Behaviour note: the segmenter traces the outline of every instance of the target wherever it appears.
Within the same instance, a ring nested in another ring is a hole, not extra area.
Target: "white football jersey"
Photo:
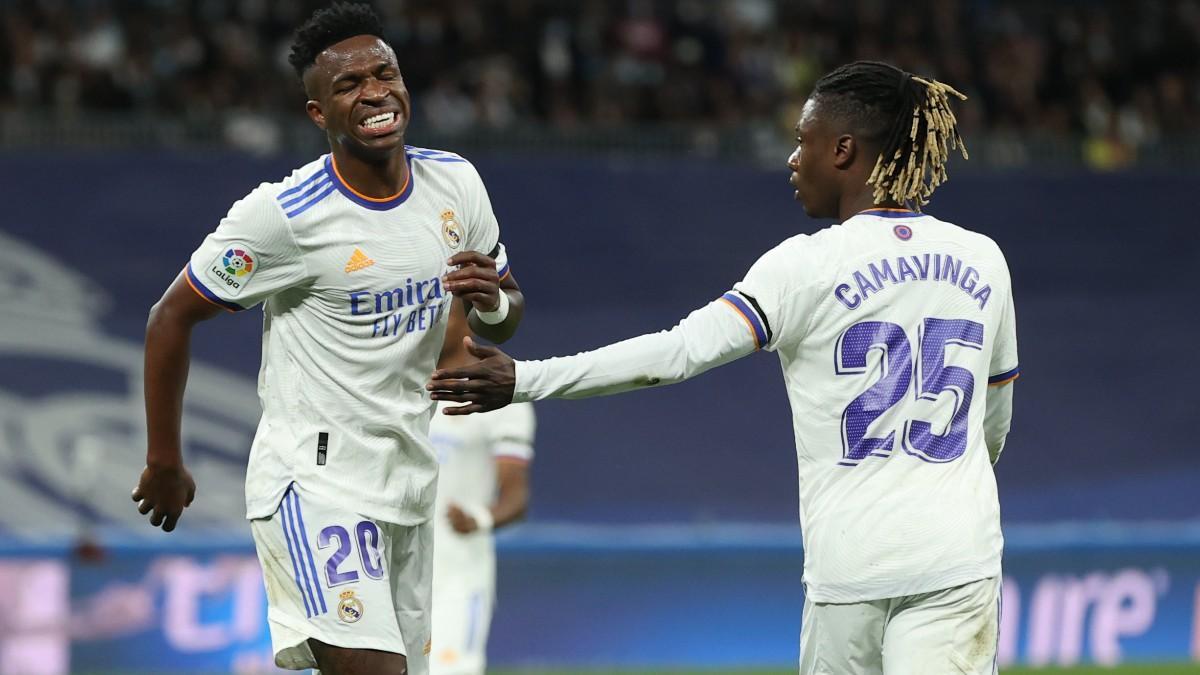
[[[813,601],[843,603],[902,596],[951,587],[999,574],[1003,544],[996,484],[982,430],[988,384],[1008,381],[1018,374],[1014,311],[1008,267],[999,247],[990,239],[925,214],[876,208],[812,235],[794,236],[764,255],[724,299],[742,315],[760,346],[779,354],[792,409],[798,460],[800,509],[805,555],[804,582]]]
[[[459,570],[476,570],[481,574],[492,574],[493,546],[491,532],[479,532],[462,535],[453,530],[446,516],[449,506],[489,508],[497,496],[497,461],[531,462],[533,457],[533,441],[536,423],[532,403],[510,405],[488,413],[464,416],[447,416],[437,412],[430,427],[430,436],[441,464],[435,511],[435,586],[442,575]]]
[[[451,296],[440,284],[451,255],[468,249],[493,255],[498,246],[498,226],[483,183],[471,163],[452,153],[408,147],[410,179],[398,194],[386,199],[365,197],[343,182],[329,154],[306,165],[278,183],[264,183],[236,204],[192,256],[185,275],[198,294],[234,312],[263,303],[264,324],[258,388],[263,414],[251,449],[246,484],[248,518],[269,517],[291,482],[365,516],[406,526],[428,521],[434,498],[438,464],[427,434],[433,404],[424,387],[441,351]]]

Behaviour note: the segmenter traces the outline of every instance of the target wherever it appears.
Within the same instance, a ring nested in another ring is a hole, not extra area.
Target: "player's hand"
[[[151,512],[150,523],[155,527],[161,526],[164,531],[169,532],[174,529],[185,508],[191,504],[195,495],[195,483],[188,471],[181,465],[177,467],[163,468],[145,467],[136,486],[132,492],[132,500],[138,503],[138,512],[144,515]]]
[[[469,365],[452,369],[440,369],[434,372],[426,388],[430,391],[432,399],[437,400],[467,403],[467,405],[444,408],[444,415],[463,415],[494,410],[505,406],[512,402],[515,386],[515,367],[513,359],[495,347],[477,345],[471,337],[464,337],[464,343],[468,352],[480,361]]]
[[[478,524],[473,517],[467,514],[460,508],[456,505],[450,505],[447,514],[453,529],[460,534],[470,534],[478,529]]]
[[[442,280],[444,288],[479,311],[489,312],[497,310],[500,304],[500,282],[494,259],[475,251],[466,251],[455,254],[447,263],[459,268],[445,275]]]

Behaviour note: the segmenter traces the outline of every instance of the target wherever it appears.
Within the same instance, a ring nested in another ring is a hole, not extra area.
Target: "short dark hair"
[[[868,183],[874,186],[876,204],[888,199],[919,209],[947,177],[945,166],[951,149],[959,148],[966,159],[967,153],[949,103],[950,95],[965,100],[965,96],[949,86],[935,80],[922,78],[883,62],[861,61],[839,67],[816,82],[812,95],[829,114],[843,118],[859,136],[880,147],[880,154]]]
[[[383,23],[368,4],[339,2],[328,7],[316,11],[296,32],[288,59],[298,76],[302,77],[307,69],[313,65],[317,56],[330,46],[349,38],[361,35],[371,35],[384,39]]]

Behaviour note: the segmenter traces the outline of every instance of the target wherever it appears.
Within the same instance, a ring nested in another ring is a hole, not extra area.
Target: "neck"
[[[400,151],[391,153],[385,158],[375,161],[358,157],[339,145],[334,143],[331,148],[336,170],[343,180],[357,192],[372,198],[383,199],[395,196],[402,190],[409,179],[409,168],[402,145]]]
[[[838,214],[839,222],[843,222],[857,214],[870,209],[881,208],[903,209],[907,207],[892,200],[885,200],[881,202],[875,202],[873,195],[873,189],[869,185],[867,190],[851,195],[845,196],[839,201]]]

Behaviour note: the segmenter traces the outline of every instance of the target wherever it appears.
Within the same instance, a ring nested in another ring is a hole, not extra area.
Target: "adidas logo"
[[[358,271],[375,264],[375,261],[369,258],[361,249],[356,247],[351,257],[345,266],[344,271],[349,274]]]

